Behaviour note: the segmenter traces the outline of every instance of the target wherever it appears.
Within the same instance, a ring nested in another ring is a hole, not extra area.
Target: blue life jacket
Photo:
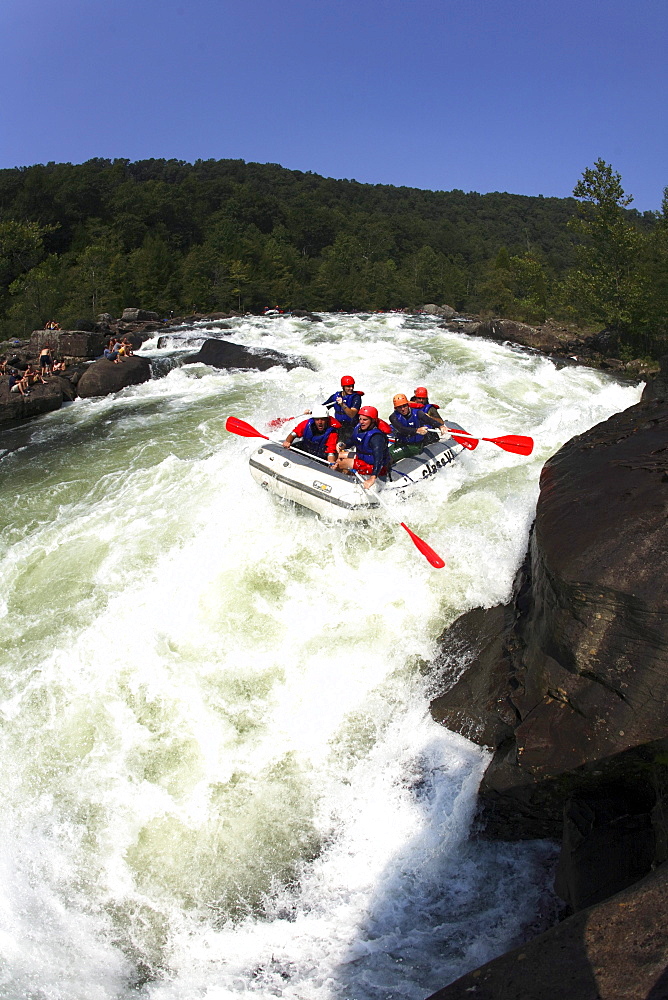
[[[420,420],[418,414],[422,408],[411,408],[407,415],[402,414],[396,409],[390,417],[390,422],[396,426],[398,424],[408,429],[414,428],[416,433],[405,435],[401,434],[398,438],[398,443],[413,444],[424,444],[424,436],[417,434],[417,429],[424,425]]]
[[[340,394],[344,404],[350,408],[353,408],[359,411],[361,404],[361,396],[365,393],[354,391],[346,395],[342,395],[342,389],[328,398],[324,405],[334,403],[334,415],[336,420],[343,425],[356,423],[358,417],[351,418],[346,414],[338,403],[334,402]]]
[[[326,454],[326,446],[327,440],[330,435],[336,428],[332,426],[329,420],[324,432],[318,433],[315,423],[315,418],[310,418],[305,428],[301,439],[312,444],[319,454]]]
[[[376,457],[370,445],[371,438],[375,435],[380,435],[383,441],[383,457],[382,466],[388,465],[389,459],[389,451],[387,437],[377,426],[372,426],[365,431],[362,431],[361,427],[358,423],[354,429],[350,444],[356,446],[356,453],[357,457],[368,464],[373,466],[376,461]]]
[[[440,407],[439,405],[428,401],[425,403],[420,402],[417,400],[411,400],[410,404],[411,408],[417,410],[421,410],[429,415],[429,410],[432,408],[439,411]]]

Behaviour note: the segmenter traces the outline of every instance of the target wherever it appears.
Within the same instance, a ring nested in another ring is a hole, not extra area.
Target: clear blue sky
[[[570,194],[582,171],[600,156],[621,173],[623,186],[640,211],[659,209],[668,178],[668,0],[281,0],[2,0],[0,14],[0,168],[52,161],[80,162],[93,157],[206,159],[238,158],[361,181],[448,190],[497,191],[562,197]]]

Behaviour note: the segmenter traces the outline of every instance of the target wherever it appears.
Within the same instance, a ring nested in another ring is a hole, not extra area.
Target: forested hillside
[[[601,161],[584,174],[571,199],[421,190],[328,179],[314,174],[236,160],[184,162],[172,160],[95,160],[78,165],[53,163],[0,171],[0,336],[20,336],[54,318],[67,327],[106,311],[116,315],[127,305],[176,313],[237,309],[259,310],[265,305],[326,310],[369,310],[419,306],[426,302],[448,303],[458,309],[538,322],[549,316],[584,324],[613,326],[655,352],[655,339],[665,336],[668,298],[668,200],[660,213],[631,212],[617,175]]]

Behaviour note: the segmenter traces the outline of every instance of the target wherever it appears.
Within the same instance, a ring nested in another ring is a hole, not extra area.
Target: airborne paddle
[[[421,538],[416,534],[403,522],[399,522],[401,527],[404,528],[415,545],[428,561],[434,568],[444,568],[445,564],[444,560]],[[381,506],[392,514],[390,509],[376,492],[375,497]],[[362,485],[365,480],[360,476],[358,472],[354,471],[354,474]],[[365,496],[367,492],[365,489]]]

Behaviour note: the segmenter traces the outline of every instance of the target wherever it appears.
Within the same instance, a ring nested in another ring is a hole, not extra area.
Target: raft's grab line
[[[359,502],[351,502],[342,498],[332,495],[332,485],[315,479],[311,485],[298,481],[294,476],[280,471],[280,467],[287,468],[303,463],[293,457],[294,449],[279,451],[283,446],[273,445],[278,453],[275,457],[268,455],[270,463],[279,458],[278,467],[270,467],[264,462],[258,461],[257,456],[273,450],[271,446],[263,445],[250,457],[249,462],[251,469],[255,469],[262,475],[271,477],[272,479],[304,494],[326,500],[327,503],[352,511],[364,507],[371,507],[378,508],[380,505],[373,495],[369,495],[365,504]],[[343,474],[323,469],[323,479],[335,476],[344,480],[346,486],[350,483],[350,479]],[[312,465],[307,458],[303,465],[310,470]],[[257,480],[266,488],[267,484]],[[286,458],[287,453],[291,455],[290,459]],[[314,474],[319,470],[313,469]]]
[[[321,463],[315,458],[294,448],[286,449],[279,443],[268,441],[255,451],[249,458],[250,471],[255,481],[270,492],[308,508],[326,517],[341,520],[362,520],[377,512],[382,503],[375,496],[377,487],[367,493],[361,490],[352,478]],[[419,455],[400,459],[392,468],[392,477],[382,483],[380,493],[406,495],[406,491],[431,478],[449,466],[464,449],[455,439],[449,437],[442,441],[428,446]]]

